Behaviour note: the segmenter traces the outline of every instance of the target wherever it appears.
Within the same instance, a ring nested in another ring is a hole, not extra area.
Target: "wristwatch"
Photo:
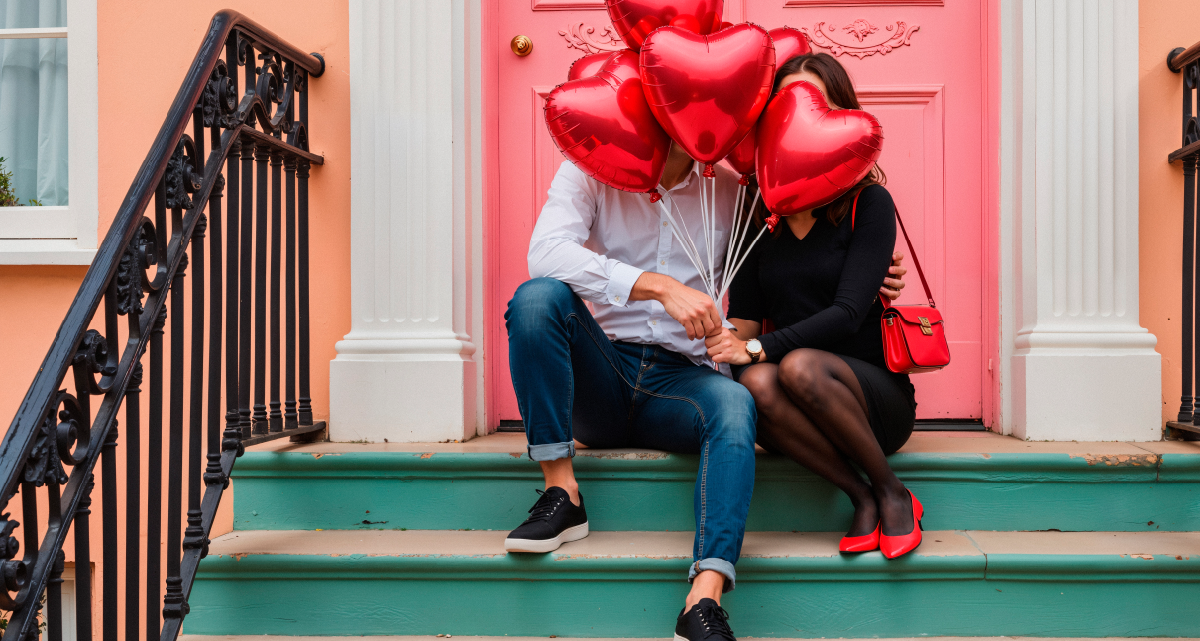
[[[746,342],[746,351],[750,358],[751,364],[757,364],[761,357],[763,352],[760,341],[756,339],[751,339]]]

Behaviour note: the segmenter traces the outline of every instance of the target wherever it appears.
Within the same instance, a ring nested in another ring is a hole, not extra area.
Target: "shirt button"
[[[663,260],[659,262],[663,265],[667,264],[666,263],[666,262],[667,261]]]
[[[663,226],[666,227],[668,226],[668,222],[663,222]]]
[[[620,302],[621,298],[620,296],[615,296],[614,299],[615,302]]]

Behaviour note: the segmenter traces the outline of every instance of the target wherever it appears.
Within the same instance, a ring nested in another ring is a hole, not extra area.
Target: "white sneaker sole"
[[[505,551],[510,552],[541,553],[547,553],[558,549],[563,543],[575,541],[585,538],[589,535],[588,522],[568,528],[554,538],[542,540],[537,540],[505,538]]]
[[[675,633],[674,637],[674,641],[691,641]]]

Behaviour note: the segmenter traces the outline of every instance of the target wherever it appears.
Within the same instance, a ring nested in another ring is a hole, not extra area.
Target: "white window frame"
[[[91,263],[96,253],[98,230],[98,73],[96,0],[67,0],[67,28],[0,29],[0,39],[27,38],[68,38],[68,140],[69,204],[65,206],[44,206],[0,207],[0,265],[34,265],[47,264],[86,265]]]

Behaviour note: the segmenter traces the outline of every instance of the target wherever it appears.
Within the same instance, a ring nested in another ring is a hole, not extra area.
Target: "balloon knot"
[[[707,163],[703,172],[703,176],[709,178],[715,178],[715,172],[713,168],[713,163]]]
[[[650,200],[651,204],[657,203],[663,197],[657,190],[653,190],[655,191],[650,192]]]
[[[749,179],[747,174],[742,174],[741,178],[739,179],[738,184],[742,186],[749,186]]]
[[[772,215],[765,219],[765,223],[769,231],[774,232],[775,228],[778,223],[780,219],[780,215],[772,213]]]

